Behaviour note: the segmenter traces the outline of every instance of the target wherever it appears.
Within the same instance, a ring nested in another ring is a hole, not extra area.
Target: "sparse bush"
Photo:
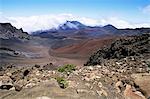
[[[61,67],[58,68],[58,71],[64,73],[69,74],[73,71],[75,71],[75,68],[76,66],[72,64],[69,64],[65,65]]]
[[[56,79],[60,87],[64,89],[68,87],[68,82],[62,77],[56,77]]]

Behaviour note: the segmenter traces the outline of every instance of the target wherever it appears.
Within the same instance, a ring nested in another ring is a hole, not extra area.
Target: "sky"
[[[150,0],[0,0],[0,22],[9,22],[13,24],[15,26],[19,28],[23,28],[25,31],[29,32],[39,30],[47,29],[51,28],[56,27],[60,24],[61,24],[67,20],[76,20],[81,22],[84,24],[92,26],[111,24],[117,27],[118,28],[129,28],[146,27],[150,27]]]

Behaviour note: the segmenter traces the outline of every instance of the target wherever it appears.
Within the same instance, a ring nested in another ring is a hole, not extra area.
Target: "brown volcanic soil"
[[[91,54],[96,51],[100,48],[101,48],[110,44],[112,44],[110,43],[119,37],[104,37],[106,38],[93,39],[83,40],[83,41],[79,43],[66,46],[55,49],[49,49],[49,53],[51,57],[52,56],[56,58],[57,58],[57,59],[56,63],[60,64],[64,63],[62,64],[69,64],[67,63],[74,64],[79,66],[83,66]]]
[[[117,38],[118,37],[107,37],[103,38],[95,39],[90,39],[86,40],[84,39],[83,41],[76,44],[69,45],[65,46],[55,49],[50,48],[49,45],[44,46],[42,45],[29,43],[25,44],[27,43],[22,44],[18,43],[12,44],[10,43],[1,45],[1,47],[11,48],[11,49],[23,52],[28,52],[32,54],[35,54],[35,57],[11,57],[3,58],[2,57],[1,62],[5,64],[5,63],[14,64],[19,66],[26,65],[28,66],[37,64],[42,65],[49,64],[47,63],[52,63],[57,66],[65,64],[74,64],[79,66],[83,66],[83,65],[87,60],[90,55],[95,51],[97,51],[97,50],[105,45],[106,45],[110,44],[113,40]]]
[[[50,50],[50,54],[52,55],[55,54],[56,56],[63,57],[75,58],[79,58],[84,59],[88,57],[94,52],[98,50],[98,49],[110,44],[113,40],[117,38],[118,37],[104,37],[106,38],[92,39],[84,40],[84,41],[80,43],[67,46],[66,46],[59,48]]]

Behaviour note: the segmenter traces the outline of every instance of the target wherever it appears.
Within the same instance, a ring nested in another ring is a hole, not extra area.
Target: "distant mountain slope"
[[[34,37],[25,32],[21,29],[18,29],[10,24],[11,23],[0,23],[0,62],[1,66],[8,64],[16,64],[18,65],[23,64],[21,65],[33,64],[47,62],[49,56],[48,51],[50,49],[48,49],[50,45],[48,40],[42,39],[38,37]],[[48,48],[45,47],[45,45],[48,45]]]
[[[107,38],[92,39],[86,40],[82,42],[79,43],[66,46],[55,49],[54,50],[55,53],[60,55],[63,54],[61,55],[65,54],[68,55],[66,54],[70,54],[74,55],[72,54],[81,55],[83,57],[89,57],[89,55],[96,51],[100,48],[101,48],[106,45],[109,45],[112,41],[116,39],[118,37],[105,37]]]
[[[29,37],[28,33],[23,31],[21,27],[21,29],[18,29],[13,26],[9,23],[0,23],[0,38],[3,39],[17,38],[20,39],[27,39],[28,41]]]
[[[77,21],[66,21],[66,23],[59,25],[58,29],[61,30],[76,30],[84,28],[88,27],[87,26]]]
[[[132,35],[146,33],[150,33],[150,28],[138,28],[132,29],[126,28],[128,29],[118,29],[118,32],[117,30],[116,34],[121,35]]]
[[[54,37],[57,36],[57,37],[59,36],[77,38],[97,38],[105,36],[120,35],[131,35],[145,33],[150,33],[150,28],[144,28],[128,29],[129,28],[125,29],[118,29],[114,26],[109,24],[105,26],[96,26],[90,27],[92,26],[87,26],[81,23],[82,22],[74,21],[66,21],[65,23],[58,26],[58,28],[46,30],[44,32],[44,30],[40,32],[41,31],[34,32],[33,35],[36,36],[45,37],[49,38],[50,36],[50,38],[54,36]]]

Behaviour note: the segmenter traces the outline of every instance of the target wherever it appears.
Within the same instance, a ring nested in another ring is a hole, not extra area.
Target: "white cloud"
[[[144,7],[143,10],[144,13],[150,14],[150,5],[148,5]]]
[[[61,14],[55,15],[49,14],[51,15],[41,15],[37,16],[21,17],[0,17],[0,22],[9,22],[13,25],[18,28],[23,28],[24,31],[30,32],[40,30],[45,30],[50,29],[54,27],[58,27],[58,25],[62,24],[68,20],[73,21],[71,20],[79,21],[84,24],[90,26],[99,26],[104,25],[111,24],[118,28],[132,28],[145,27],[149,27],[150,25],[150,23],[132,23],[121,19],[116,17],[111,17],[100,19],[95,19],[84,17],[78,17],[71,14]]]
[[[103,26],[104,25],[111,24],[118,28],[135,28],[146,27],[150,27],[150,23],[134,23],[126,21],[116,17],[109,17],[111,18],[101,19],[100,22]]]
[[[52,15],[41,15],[37,16],[21,17],[1,17],[0,20],[2,22],[9,22],[13,25],[18,28],[23,28],[24,31],[30,32],[40,30],[46,30],[54,27],[57,28],[58,26],[58,25],[62,24],[68,20],[76,20],[82,22],[84,24],[91,26],[99,25],[98,21],[93,19],[82,17],[73,16],[72,14],[62,14],[54,15],[50,14]]]
[[[89,18],[83,17],[78,19],[81,23],[91,26],[101,25],[100,24],[99,20]]]
[[[101,25],[111,24],[118,28],[133,28],[133,24],[132,26],[131,23],[128,22],[123,20],[116,17],[112,17],[108,18],[100,20],[102,22],[99,22],[103,24]]]
[[[59,15],[42,15],[38,16],[22,17],[10,17],[8,18],[10,22],[13,25],[19,28],[23,28],[24,30],[28,32],[40,30],[46,30],[51,28],[56,27],[60,24],[65,22],[67,18],[69,21],[72,17],[72,15],[68,14],[61,14]]]

